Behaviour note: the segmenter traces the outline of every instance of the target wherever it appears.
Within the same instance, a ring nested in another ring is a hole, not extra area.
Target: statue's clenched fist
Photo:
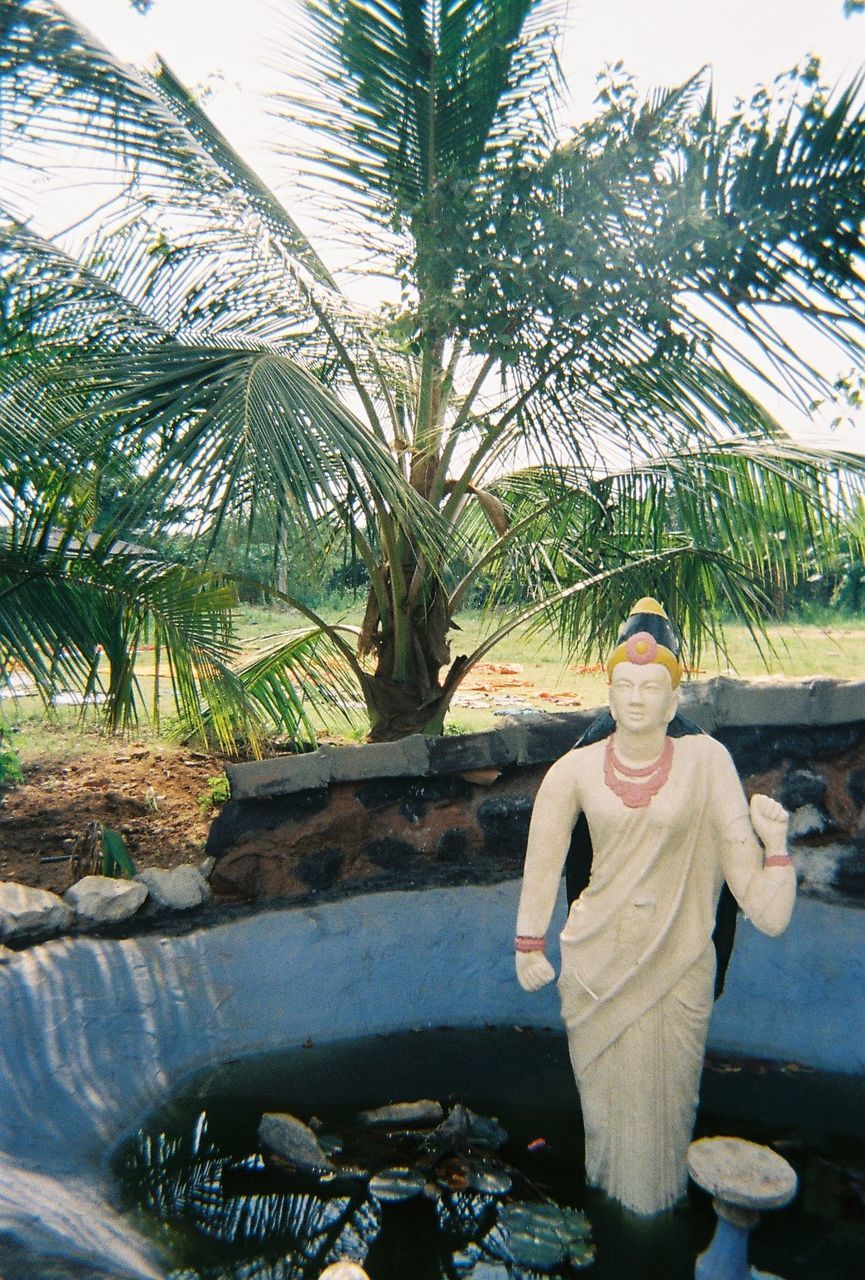
[[[782,854],[786,853],[787,832],[789,815],[782,805],[767,795],[754,794],[750,802],[750,815],[754,830],[765,847],[767,854]]]
[[[540,951],[523,952],[516,952],[516,971],[518,982],[523,989],[529,992],[537,991],[555,978],[555,971],[545,955]]]

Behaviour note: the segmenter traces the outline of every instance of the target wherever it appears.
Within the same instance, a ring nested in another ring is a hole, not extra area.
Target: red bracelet
[[[545,950],[545,936],[538,937],[523,935],[517,935],[515,942],[515,949],[517,953],[542,952]]]
[[[788,854],[780,855],[777,854],[766,857],[764,861],[764,867],[787,866],[792,865],[792,860]]]

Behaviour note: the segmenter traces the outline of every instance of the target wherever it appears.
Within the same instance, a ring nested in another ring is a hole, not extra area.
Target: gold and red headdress
[[[663,606],[652,597],[643,597],[635,603],[628,617],[620,629],[615,646],[607,661],[607,680],[611,680],[614,668],[620,663],[626,661],[641,665],[658,662],[669,671],[673,688],[678,687],[684,671],[679,656],[679,640],[669,621]]]

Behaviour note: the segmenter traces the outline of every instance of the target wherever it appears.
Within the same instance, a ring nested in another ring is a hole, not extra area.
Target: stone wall
[[[217,897],[309,897],[331,889],[361,891],[503,881],[520,874],[533,798],[547,766],[570,748],[598,713],[523,716],[489,732],[440,738],[413,737],[398,743],[351,747],[325,747],[309,754],[229,767],[232,799],[213,822],[206,851],[217,858],[210,880]],[[865,902],[865,682],[807,681],[739,681],[721,678],[688,686],[683,695],[682,712],[729,747],[749,794],[757,790],[778,798],[791,813],[792,850],[803,891],[819,897]]]

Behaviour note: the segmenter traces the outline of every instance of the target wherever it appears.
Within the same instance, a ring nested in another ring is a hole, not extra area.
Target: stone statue
[[[550,768],[537,794],[532,816],[517,924],[516,977],[526,991],[536,991],[555,977],[543,947],[575,823],[584,814],[593,849],[590,879],[571,906],[561,938],[559,992],[584,1119],[587,1180],[636,1213],[651,1215],[671,1207],[686,1189],[686,1153],[692,1132],[715,981],[716,959],[712,939],[719,896],[725,881],[742,910],[763,933],[776,936],[788,926],[797,882],[786,845],[787,812],[773,799],[755,794],[749,806],[730,755],[719,742],[702,733],[673,737],[670,724],[676,714],[682,669],[677,638],[659,602],[645,597],[634,606],[607,664],[612,733],[569,752]]]

